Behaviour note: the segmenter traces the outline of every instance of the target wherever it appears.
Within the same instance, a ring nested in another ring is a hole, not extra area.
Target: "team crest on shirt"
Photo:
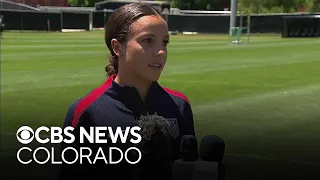
[[[170,133],[172,137],[176,139],[179,135],[179,129],[178,120],[175,118],[166,118],[169,122],[170,123],[169,132]]]

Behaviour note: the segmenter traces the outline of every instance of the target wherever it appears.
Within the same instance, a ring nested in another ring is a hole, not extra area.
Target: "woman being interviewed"
[[[182,93],[162,87],[157,82],[166,63],[167,57],[167,46],[169,42],[168,27],[167,23],[156,10],[147,5],[137,3],[133,3],[121,7],[114,11],[107,22],[105,36],[105,42],[111,54],[110,63],[106,68],[107,73],[109,77],[104,84],[90,92],[90,93],[74,102],[69,109],[65,119],[64,126],[73,126],[76,133],[80,126],[87,128],[91,126],[126,127],[135,125],[136,121],[141,115],[156,114],[165,118],[170,121],[170,132],[172,140],[173,153],[172,160],[179,159],[179,146],[182,135],[195,135],[192,110],[188,100]],[[92,165],[85,168],[73,166],[67,166],[63,165],[61,169],[61,178],[67,177],[68,174],[74,176],[80,173],[87,176],[96,176],[104,175],[106,178],[111,177],[123,179],[128,179],[132,178],[131,169],[131,165],[108,165],[98,167]],[[63,147],[72,146],[64,144]]]

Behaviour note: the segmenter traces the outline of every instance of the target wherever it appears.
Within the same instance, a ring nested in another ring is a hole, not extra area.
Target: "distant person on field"
[[[118,8],[110,17],[106,25],[105,42],[111,54],[108,64],[105,69],[109,78],[103,84],[84,96],[80,98],[73,103],[69,109],[65,118],[64,127],[69,126],[75,127],[75,136],[78,137],[78,130],[81,126],[87,128],[91,126],[96,126],[121,127],[134,126],[138,123],[136,121],[141,115],[156,114],[165,118],[170,122],[170,132],[172,139],[173,152],[171,157],[167,157],[172,161],[179,159],[179,147],[182,135],[195,135],[193,115],[190,104],[186,96],[180,92],[163,87],[157,82],[166,63],[167,59],[167,46],[169,42],[168,27],[166,22],[156,10],[149,6],[138,3],[133,3]],[[93,179],[102,177],[105,179],[124,179],[128,180],[133,179],[133,172],[134,166],[124,162],[116,165],[111,165],[105,164],[103,160],[98,160],[95,165],[84,165],[88,163],[80,165],[69,165],[63,164],[61,167],[60,179],[73,179],[76,177],[86,177]],[[155,173],[154,179],[160,179],[171,180],[172,176],[171,169],[157,174],[157,169],[154,169]],[[94,150],[103,145],[107,153],[109,144],[85,144],[93,150],[92,158],[93,160],[96,154]],[[62,149],[69,146],[78,147],[83,147],[77,143],[71,144],[62,144]],[[118,147],[125,150],[134,145],[129,144],[119,144]],[[72,160],[72,150],[69,155]]]

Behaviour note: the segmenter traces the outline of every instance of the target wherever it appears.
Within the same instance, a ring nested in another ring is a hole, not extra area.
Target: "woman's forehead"
[[[157,34],[168,34],[168,29],[167,24],[164,19],[158,16],[143,16],[133,23],[130,27],[130,31],[135,35],[137,35],[143,33],[152,33],[156,35]]]

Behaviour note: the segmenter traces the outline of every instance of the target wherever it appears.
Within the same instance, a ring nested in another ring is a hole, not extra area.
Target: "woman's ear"
[[[113,51],[115,55],[119,57],[121,53],[121,45],[119,41],[117,39],[113,38],[111,41],[111,46]]]

